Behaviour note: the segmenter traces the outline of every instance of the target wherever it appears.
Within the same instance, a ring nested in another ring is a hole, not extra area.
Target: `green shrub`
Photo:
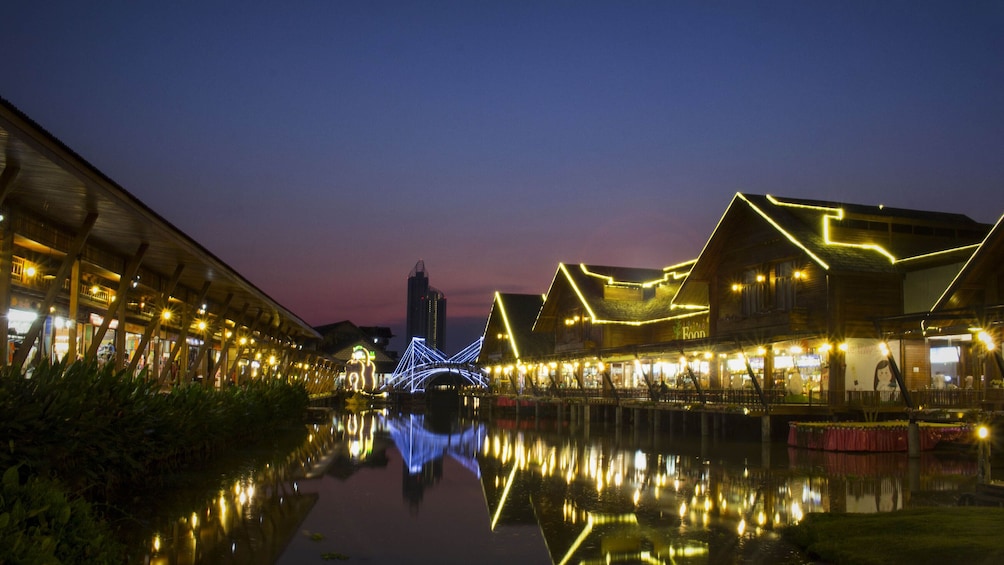
[[[92,515],[90,504],[79,498],[69,499],[58,483],[33,477],[22,481],[18,467],[11,467],[6,470],[0,483],[0,563],[16,563],[75,564],[82,563],[107,564],[122,563],[123,547],[114,539],[107,526]]]
[[[305,388],[277,381],[251,381],[246,384],[217,391],[194,384],[172,388],[165,394],[144,374],[133,376],[125,371],[114,371],[109,364],[99,368],[95,362],[76,362],[68,365],[56,363],[38,365],[30,378],[11,368],[0,373],[0,437],[8,439],[5,449],[0,448],[0,469],[21,464],[32,474],[60,477],[72,490],[86,492],[93,500],[128,482],[166,474],[238,441],[257,437],[271,428],[301,422],[309,400]]]

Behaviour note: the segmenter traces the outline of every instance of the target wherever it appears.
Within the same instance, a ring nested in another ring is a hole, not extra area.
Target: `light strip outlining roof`
[[[559,268],[565,275],[570,285],[589,315],[590,322],[596,324],[626,325],[631,326],[639,326],[695,316],[707,313],[709,307],[697,305],[681,305],[671,304],[671,309],[675,309],[698,310],[684,314],[668,316],[651,320],[639,321],[619,321],[615,320],[599,319],[588,303],[584,295],[578,287],[568,271],[565,263],[559,263]],[[580,264],[580,268],[587,274],[591,274],[586,269],[584,265]],[[592,274],[598,278],[611,279],[608,277]]]
[[[504,325],[506,329],[507,337],[516,360],[519,360],[520,356],[516,343],[501,295],[497,290],[495,297],[497,302],[499,305],[499,309]]]
[[[649,288],[668,281],[668,279],[671,273],[666,273],[663,277],[651,281],[641,282],[623,281],[617,280],[610,276],[592,272],[588,269],[586,265],[580,263],[580,268],[583,273],[587,275],[605,280],[607,285],[640,286],[638,287]]]
[[[941,295],[930,308],[930,312],[934,312],[936,308],[946,300],[949,292],[954,291],[959,280],[968,271],[970,264],[974,262],[979,254],[979,249],[972,254]],[[979,247],[983,247],[987,242],[1001,227],[1004,222],[1004,216],[1001,216],[979,245]]]
[[[748,199],[742,193],[737,193],[737,197],[742,198],[748,205],[790,241],[805,252],[816,262],[826,270],[829,270],[829,265],[814,253],[806,246],[781,226],[772,218]],[[776,202],[771,198],[768,194],[768,199],[772,202]]]
[[[858,244],[836,241],[830,237],[830,224],[829,220],[833,219],[838,221],[844,219],[845,215],[843,208],[831,208],[806,205],[784,202],[770,195],[766,195],[767,199],[772,203],[779,206],[784,206],[817,210],[828,212],[823,214],[823,235],[825,243],[829,245],[836,245],[866,249],[878,252],[889,259],[891,264],[896,264],[900,262],[912,259],[934,255],[941,252],[937,252],[905,259],[898,259],[890,252],[883,247],[877,244]],[[963,248],[957,248],[943,251],[948,252]]]

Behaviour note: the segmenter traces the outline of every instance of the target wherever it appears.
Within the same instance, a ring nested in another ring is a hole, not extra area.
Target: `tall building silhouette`
[[[446,299],[443,293],[430,286],[428,277],[425,268],[424,261],[419,260],[411,272],[408,279],[408,294],[406,332],[408,343],[415,337],[425,338],[427,346],[440,350],[445,347],[446,304]]]

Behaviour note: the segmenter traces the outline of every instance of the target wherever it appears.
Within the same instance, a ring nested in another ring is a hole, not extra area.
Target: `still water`
[[[156,564],[215,564],[404,563],[425,564],[776,563],[801,564],[809,561],[777,537],[776,529],[797,522],[808,512],[885,512],[912,506],[951,504],[958,494],[975,488],[976,458],[966,453],[927,453],[913,461],[904,454],[848,454],[791,449],[785,445],[642,430],[576,429],[544,421],[494,422],[379,411],[334,414],[307,429],[294,446],[277,445],[276,452],[216,474],[213,487],[172,501],[169,493],[155,505],[159,514],[146,518],[136,536],[137,562]]]

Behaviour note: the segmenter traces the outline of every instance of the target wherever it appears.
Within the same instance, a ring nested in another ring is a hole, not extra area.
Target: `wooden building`
[[[553,347],[549,355],[533,358],[524,357],[525,366],[536,362],[532,371],[538,386],[553,386],[559,388],[617,390],[648,388],[662,378],[675,378],[682,372],[680,343],[707,337],[707,305],[679,303],[673,299],[694,262],[687,262],[662,269],[633,268],[579,264],[573,265],[560,264],[532,325],[532,334],[546,336]]]
[[[977,222],[964,215],[738,193],[733,198],[697,259],[661,270],[560,264],[532,325],[532,333],[552,339],[549,353],[512,355],[509,348],[491,349],[494,334],[507,338],[496,344],[512,347],[513,328],[502,325],[498,298],[488,325],[482,363],[506,376],[506,365],[517,363],[511,374],[529,377],[537,388],[549,386],[586,391],[643,391],[651,396],[656,386],[665,383],[672,389],[703,388],[710,399],[747,398],[741,391],[762,391],[762,402],[825,404],[835,407],[881,404],[901,408],[911,395],[938,406],[972,403],[963,393],[925,394],[919,390],[984,388],[1004,367],[992,344],[1000,343],[1003,229]]]
[[[940,292],[950,284],[991,228],[962,215],[774,197],[739,193],[734,197],[681,289],[678,299],[693,300],[709,297],[709,333],[717,358],[724,360],[712,368],[712,386],[745,386],[745,379],[759,378],[765,389],[783,388],[793,396],[817,394],[833,405],[877,393],[885,400],[895,400],[901,391],[879,367],[890,360],[902,365],[902,342],[888,342],[880,331],[879,320],[902,315],[924,304],[933,304]],[[905,375],[907,388],[918,386],[928,378],[920,368]]]
[[[547,334],[533,333],[533,327],[544,300],[541,294],[496,293],[486,327],[484,339],[478,360],[492,375],[491,383],[498,390],[518,393],[525,390],[540,392],[539,387],[549,387],[552,383],[546,374],[535,374],[543,366],[542,362],[553,354],[553,338]]]

